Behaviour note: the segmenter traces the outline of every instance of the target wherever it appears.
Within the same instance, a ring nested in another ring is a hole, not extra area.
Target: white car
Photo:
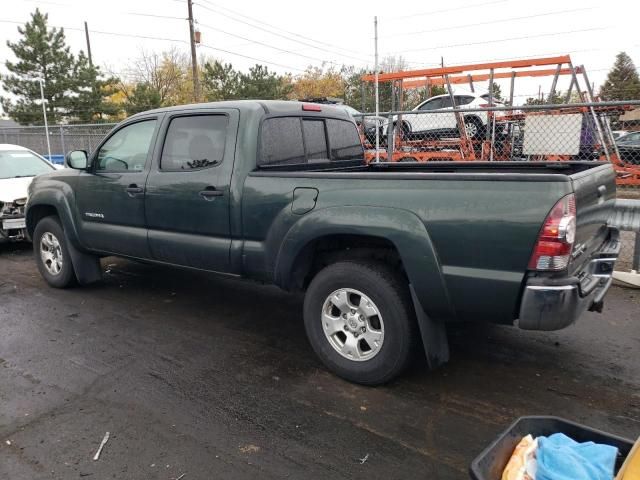
[[[58,168],[30,149],[20,146],[8,144],[0,144],[0,243],[12,240],[24,240],[26,236],[24,209],[27,198],[27,190],[33,178],[37,175],[54,171]]]
[[[416,106],[413,110],[419,114],[403,114],[401,126],[406,139],[432,139],[456,137],[459,135],[456,117],[453,113],[453,106],[450,94],[445,94],[432,97]],[[485,135],[488,119],[487,111],[472,111],[463,114],[466,133],[470,139],[480,139]],[[489,94],[463,93],[455,93],[453,97],[457,107],[462,110],[469,109],[480,109],[492,106],[504,106],[501,102],[493,100],[492,105],[489,104]],[[397,116],[393,121],[397,128]]]

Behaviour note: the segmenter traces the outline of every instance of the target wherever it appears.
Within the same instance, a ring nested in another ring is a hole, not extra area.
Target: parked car
[[[376,140],[376,128],[378,131],[378,141],[381,146],[383,143],[384,132],[388,123],[387,118],[380,116],[370,115],[366,115],[354,108],[348,105],[340,104],[336,104],[334,107],[344,109],[355,120],[357,125],[362,131],[367,142],[370,144],[375,146]]]
[[[614,130],[612,131],[613,139],[615,140],[619,139],[618,138],[628,134],[629,132],[630,131],[622,130]]]
[[[376,138],[376,129],[378,129],[380,146],[384,141],[384,134],[388,121],[386,117],[371,115],[366,115],[354,108],[350,106],[340,102],[340,99],[331,97],[320,97],[300,100],[308,103],[316,103],[328,105],[344,110],[353,118],[365,137],[366,142],[375,146]]]
[[[10,144],[0,144],[0,242],[25,240],[25,223],[24,210],[27,198],[27,189],[33,178],[37,175],[52,172],[56,168],[41,156],[27,148]]]
[[[394,128],[400,126],[405,137],[412,140],[447,138],[459,136],[459,132],[456,117],[454,113],[452,100],[450,94],[445,94],[432,97],[416,106],[411,110],[419,114],[403,114],[401,121],[399,117],[394,117]],[[456,105],[460,110],[479,109],[489,107],[503,106],[502,103],[494,99],[490,105],[489,100],[489,94],[466,93],[462,94],[456,93],[453,97]],[[488,116],[486,111],[474,111],[463,113],[466,133],[470,139],[479,139],[484,137],[487,128]]]
[[[36,177],[31,186],[26,215],[38,269],[48,284],[58,289],[101,279],[100,256],[112,255],[238,276],[275,284],[288,291],[305,291],[302,317],[311,346],[328,368],[347,379],[371,385],[390,381],[408,365],[415,352],[422,350],[432,368],[449,359],[445,323],[458,321],[491,322],[535,330],[558,330],[571,324],[586,310],[601,310],[619,248],[616,230],[606,225],[615,201],[615,174],[611,164],[595,162],[430,162],[422,164],[384,163],[366,165],[355,121],[342,109],[323,105],[275,101],[235,101],[166,108],[137,114],[118,124],[89,157],[82,150],[68,153],[67,169]]]
[[[640,132],[635,132],[619,137],[616,141],[618,151],[622,160],[628,163],[636,165],[640,165]]]

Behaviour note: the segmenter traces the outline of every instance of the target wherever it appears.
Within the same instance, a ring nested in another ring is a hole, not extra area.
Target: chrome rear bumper
[[[619,249],[619,243],[616,236],[600,253],[600,257],[592,259],[578,277],[571,277],[563,279],[541,278],[533,277],[528,280],[523,293],[518,324],[520,328],[528,330],[541,330],[548,331],[561,329],[573,324],[586,310],[601,311],[604,297],[612,283],[612,276]]]

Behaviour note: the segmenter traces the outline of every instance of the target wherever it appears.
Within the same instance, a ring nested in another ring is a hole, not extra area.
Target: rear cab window
[[[296,116],[272,117],[264,120],[261,128],[258,167],[311,164],[321,162],[327,162],[362,159],[364,153],[359,134],[354,123],[348,120],[328,118]]]

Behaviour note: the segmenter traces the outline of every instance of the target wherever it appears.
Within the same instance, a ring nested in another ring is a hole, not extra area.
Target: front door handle
[[[222,196],[223,195],[223,191],[219,190],[212,186],[208,186],[203,190],[199,192],[199,195],[206,200],[210,201],[214,199],[216,197]]]
[[[135,197],[136,194],[139,194],[144,192],[143,188],[136,185],[136,184],[132,184],[125,188],[126,193],[131,197]]]

